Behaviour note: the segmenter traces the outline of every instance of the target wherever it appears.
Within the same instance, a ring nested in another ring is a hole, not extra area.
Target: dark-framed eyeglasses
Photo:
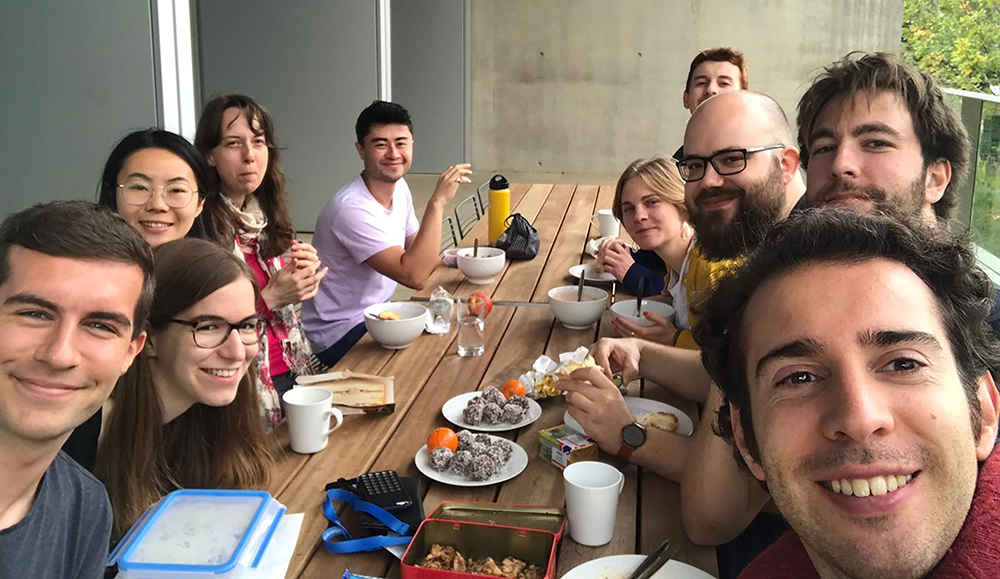
[[[170,322],[187,326],[191,328],[194,341],[197,346],[204,349],[210,349],[218,347],[225,343],[232,331],[236,331],[242,344],[249,346],[258,343],[258,338],[263,329],[263,319],[256,317],[236,323],[232,323],[225,320],[214,318],[194,320],[171,319]]]
[[[718,175],[725,176],[737,174],[746,169],[748,156],[755,153],[771,150],[783,149],[787,146],[780,144],[740,149],[730,149],[718,152],[710,157],[688,157],[676,163],[681,177],[686,182],[694,182],[703,179],[708,163],[712,166]]]
[[[116,186],[121,190],[123,199],[131,205],[145,205],[155,193],[158,188],[163,196],[164,201],[170,208],[181,208],[187,206],[199,191],[184,183],[175,183],[159,186],[155,186],[144,180],[130,180]]]

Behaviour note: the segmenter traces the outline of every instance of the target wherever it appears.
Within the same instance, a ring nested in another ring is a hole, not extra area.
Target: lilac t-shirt
[[[370,257],[393,246],[404,247],[406,237],[416,233],[419,225],[414,212],[411,191],[403,178],[396,182],[391,209],[386,209],[373,198],[360,175],[335,194],[321,212],[317,220],[313,241],[321,262],[331,270],[321,281],[317,295],[302,305],[302,321],[308,336],[317,351],[325,350],[337,342],[352,328],[363,321],[363,309],[370,305],[389,301],[398,285],[395,281],[379,273],[364,263]]]

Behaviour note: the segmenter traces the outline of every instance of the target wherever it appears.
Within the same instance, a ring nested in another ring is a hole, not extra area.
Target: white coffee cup
[[[297,453],[308,454],[319,452],[327,446],[329,435],[343,424],[343,416],[340,410],[332,407],[332,392],[321,387],[294,387],[283,395],[291,442],[291,449]],[[336,418],[336,424],[330,429],[330,417]]]
[[[569,533],[573,540],[579,544],[587,546],[600,546],[608,543],[613,538],[619,496],[624,486],[624,475],[614,467],[605,463],[594,461],[575,462],[563,470],[567,516],[569,521]]]
[[[618,220],[610,209],[601,209],[591,218],[591,222],[596,224],[599,230],[599,237],[618,237],[620,230],[620,224]],[[593,222],[596,217],[597,223]]]

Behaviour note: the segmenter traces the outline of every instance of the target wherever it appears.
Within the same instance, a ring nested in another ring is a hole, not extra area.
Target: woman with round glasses
[[[656,252],[668,269],[662,299],[674,305],[676,319],[672,321],[652,313],[645,316],[652,326],[642,326],[620,316],[611,322],[620,336],[636,337],[689,349],[697,349],[691,330],[695,321],[691,306],[705,290],[710,289],[731,264],[725,261],[709,262],[697,249],[694,232],[687,220],[688,214],[685,204],[684,184],[674,162],[662,157],[636,160],[625,169],[617,184],[612,210],[640,249]],[[602,244],[598,256],[607,271],[627,271],[629,249],[619,239]]]
[[[260,356],[261,396],[264,414],[273,426],[281,419],[280,396],[294,384],[297,375],[310,372],[309,364],[312,352],[294,309],[295,305],[314,296],[327,269],[321,266],[314,247],[296,241],[288,207],[289,202],[279,150],[275,142],[273,122],[270,114],[258,103],[245,95],[225,95],[213,98],[205,106],[196,131],[195,145],[214,169],[212,177],[222,201],[212,208],[211,221],[225,243],[234,245],[235,250],[251,268],[261,289],[258,311],[264,319],[266,330]]]
[[[191,143],[173,132],[152,128],[127,134],[116,146],[105,163],[98,192],[98,203],[114,210],[136,229],[152,247],[188,236],[209,239],[215,238],[207,220],[201,217],[210,189],[210,169],[204,158]]]
[[[216,244],[198,239],[182,239],[156,248],[154,274],[156,287],[148,324],[146,346],[117,384],[111,401],[106,403],[95,472],[107,488],[114,513],[114,537],[119,539],[146,509],[165,494],[179,488],[258,489],[266,485],[273,462],[272,445],[260,416],[256,378],[250,366],[258,350],[259,318],[256,311],[257,287],[251,271],[238,257]]]

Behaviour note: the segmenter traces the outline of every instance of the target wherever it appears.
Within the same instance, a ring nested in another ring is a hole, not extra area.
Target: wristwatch
[[[622,432],[622,436],[623,442],[616,455],[620,459],[627,461],[635,450],[645,443],[647,438],[646,428],[634,422],[623,427]]]

